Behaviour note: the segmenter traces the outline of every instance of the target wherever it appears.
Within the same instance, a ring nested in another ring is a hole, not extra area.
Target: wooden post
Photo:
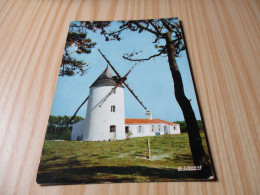
[[[147,141],[148,145],[148,149],[149,159],[151,159],[151,153],[150,146],[150,142],[149,137]]]

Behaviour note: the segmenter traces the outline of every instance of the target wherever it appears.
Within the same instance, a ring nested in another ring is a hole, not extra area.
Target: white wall
[[[178,124],[174,124],[176,125],[170,126],[170,129],[169,134],[181,134],[180,125]]]
[[[137,137],[150,136],[154,136],[155,134],[155,132],[152,132],[152,129],[150,124],[143,124],[139,125],[139,124],[134,125],[130,124],[132,125],[125,125],[130,127],[129,128],[129,129],[132,133],[132,137]],[[139,126],[141,126],[141,133],[139,133]]]
[[[166,134],[180,134],[180,126],[179,124],[171,125],[160,123],[162,124],[126,124],[126,126],[129,126],[129,131],[133,132],[132,133],[132,137],[137,137],[150,136],[154,136],[157,134],[163,135]],[[141,133],[139,133],[139,126],[141,126]],[[151,130],[153,129],[154,131]]]
[[[73,125],[72,126],[71,140],[77,140],[78,136],[80,138],[82,138],[83,134],[83,130],[85,126],[85,120],[82,120],[77,123]]]
[[[88,103],[86,117],[86,123],[83,134],[83,141],[101,141],[110,139],[110,125],[116,125],[116,139],[120,140],[121,139],[125,139],[125,122],[124,99],[124,89],[121,87],[117,87],[116,92],[111,94],[105,102],[99,107],[102,101],[107,95],[111,90],[114,86],[104,86],[100,87],[96,87],[90,88],[89,98]],[[117,106],[115,112],[111,112],[111,106],[113,105]]]

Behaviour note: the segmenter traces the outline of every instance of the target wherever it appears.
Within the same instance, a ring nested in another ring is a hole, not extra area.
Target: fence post
[[[148,149],[149,159],[151,159],[151,153],[150,146],[150,142],[149,137],[147,141],[148,145]]]

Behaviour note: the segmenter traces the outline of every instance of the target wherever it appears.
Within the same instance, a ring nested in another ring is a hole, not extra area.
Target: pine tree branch
[[[145,27],[141,25],[137,22],[131,22],[141,29],[147,30],[148,31],[156,35],[157,36],[161,35],[155,31],[154,31],[151,29],[147,27]]]
[[[123,56],[124,59],[130,61],[140,61],[138,62],[143,61],[147,61],[153,58],[157,57],[161,55],[166,51],[166,47],[164,48],[157,54],[155,54],[147,58],[139,59],[133,59],[129,57],[125,56]]]
[[[156,31],[156,32],[162,36],[164,36],[155,24],[151,21],[149,21],[149,25],[150,23]]]
[[[161,19],[161,23],[162,22],[164,27],[170,32],[173,32],[173,30],[168,24],[165,19]]]

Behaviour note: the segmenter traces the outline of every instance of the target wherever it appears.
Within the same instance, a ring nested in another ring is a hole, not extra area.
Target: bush
[[[175,123],[180,124],[181,132],[187,132],[187,125],[185,121],[177,121],[173,123]],[[197,120],[197,123],[200,130],[204,129],[203,128],[202,121],[201,120]]]

